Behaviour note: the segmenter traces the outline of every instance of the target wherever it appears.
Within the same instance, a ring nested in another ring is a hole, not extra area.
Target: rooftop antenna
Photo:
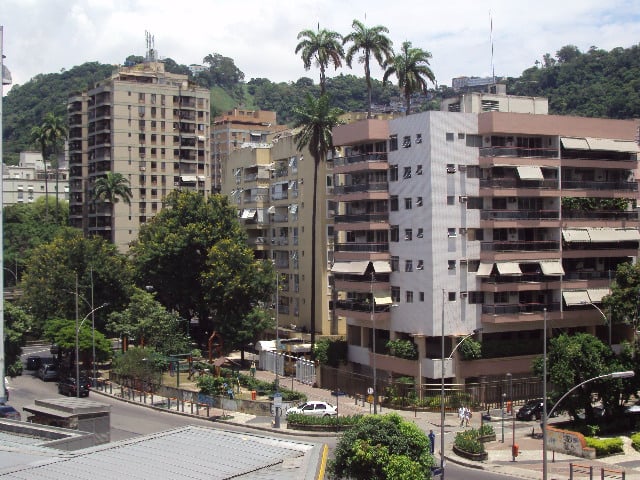
[[[145,30],[146,52],[146,60],[149,62],[155,62],[157,59],[155,47],[155,37],[149,32]]]
[[[493,33],[493,23],[492,18],[491,11],[489,11],[490,19],[490,33],[491,55],[491,64],[492,78],[494,85],[495,83],[495,79],[494,58],[494,54]]]

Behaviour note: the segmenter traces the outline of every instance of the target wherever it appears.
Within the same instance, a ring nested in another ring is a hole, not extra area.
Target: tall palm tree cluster
[[[421,91],[426,93],[428,80],[435,84],[435,78],[430,66],[431,52],[413,46],[409,41],[403,42],[400,53],[393,53],[393,42],[388,38],[389,29],[380,25],[369,27],[356,19],[352,24],[352,31],[345,36],[333,31],[318,27],[316,31],[310,29],[301,31],[297,37],[299,41],[294,53],[300,53],[305,69],[309,70],[313,64],[320,69],[320,95],[326,94],[326,69],[332,64],[336,70],[342,66],[343,60],[350,69],[354,59],[363,64],[367,88],[367,117],[371,118],[372,91],[371,72],[371,63],[373,59],[384,70],[383,84],[387,82],[390,76],[395,75],[405,100],[406,114],[410,113],[411,105],[410,100],[413,93]]]
[[[299,41],[294,53],[300,53],[305,69],[309,70],[313,64],[320,69],[320,95],[318,99],[308,96],[305,105],[294,110],[297,118],[295,127],[300,129],[296,135],[297,149],[308,148],[314,160],[314,171],[312,200],[311,293],[310,303],[311,315],[310,321],[311,345],[315,345],[316,315],[316,293],[317,233],[316,229],[318,177],[319,166],[325,161],[329,152],[333,150],[331,130],[340,123],[339,117],[343,113],[338,109],[332,108],[326,89],[326,69],[332,64],[336,70],[342,66],[342,60],[351,68],[354,58],[364,65],[368,97],[367,118],[371,118],[372,89],[371,78],[371,61],[372,57],[385,70],[383,84],[392,75],[396,76],[406,102],[406,113],[410,114],[410,101],[412,93],[427,90],[427,80],[435,83],[435,77],[429,66],[430,52],[412,46],[411,42],[405,41],[402,45],[401,52],[397,54],[393,53],[392,42],[388,37],[388,29],[383,26],[368,27],[358,20],[354,20],[352,24],[353,31],[344,37],[338,33],[318,27],[316,31],[309,29],[301,31],[297,37]]]

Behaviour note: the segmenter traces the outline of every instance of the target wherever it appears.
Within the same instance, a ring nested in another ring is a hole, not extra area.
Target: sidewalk
[[[489,460],[478,462],[465,459],[453,453],[452,446],[456,432],[466,429],[458,424],[457,413],[447,413],[444,421],[445,441],[445,461],[524,479],[541,479],[543,470],[542,439],[531,437],[532,427],[539,433],[540,428],[537,422],[515,422],[515,429],[510,417],[505,419],[504,424],[499,420],[491,421],[496,434],[496,441],[485,444]],[[548,451],[547,471],[549,480],[570,478],[570,463],[593,468],[593,478],[600,478],[602,468],[607,479],[622,479],[620,472],[624,471],[626,480],[640,480],[640,453],[634,450],[627,439],[623,454],[600,459],[590,460]],[[189,415],[214,421],[241,425],[251,428],[290,435],[323,436],[336,435],[331,432],[312,432],[288,430],[285,416],[281,416],[280,429],[273,428],[273,417],[251,415],[238,412],[226,412],[220,409],[181,405],[180,409],[173,403],[161,397],[149,398],[138,397],[124,400],[144,404],[153,408],[161,408],[176,414]],[[348,396],[334,397],[330,391],[293,381],[293,387],[306,395],[308,399],[326,401],[338,407],[339,415],[369,414],[373,412],[372,406]],[[389,409],[383,407],[378,409],[379,414],[394,412],[414,423],[426,433],[432,429],[436,435],[436,456],[438,460],[441,428],[440,412],[431,412]],[[276,377],[272,372],[258,370],[255,378],[271,383]],[[480,412],[474,412],[470,424],[471,428],[479,428],[481,421]],[[97,390],[94,392],[120,398],[119,386],[112,386],[112,393]],[[519,447],[519,454],[513,462],[511,445],[515,442]],[[280,384],[290,389],[291,377],[280,377]],[[586,474],[574,474],[574,478],[589,478]]]

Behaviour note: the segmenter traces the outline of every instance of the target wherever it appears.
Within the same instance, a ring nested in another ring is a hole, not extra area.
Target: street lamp
[[[482,327],[477,329],[474,329],[472,333],[465,335],[455,346],[448,357],[448,359],[452,359],[453,355],[458,348],[459,347],[469,338],[483,331]]]
[[[78,319],[77,296],[76,298],[76,318],[75,341],[75,352],[76,374],[76,396],[79,397],[80,393],[80,388],[79,357],[79,331],[84,321],[96,311],[108,305],[109,304],[105,303],[93,309],[79,322]]]
[[[372,362],[373,372],[373,408],[374,414],[377,414],[377,379],[376,356],[376,339],[375,316],[375,297],[373,291],[373,285],[375,276],[375,272],[373,270],[371,273],[370,289],[371,299],[371,309],[370,316],[372,328],[372,350],[373,358]]]
[[[440,448],[441,446],[440,457],[441,480],[444,480],[445,475],[444,468],[444,441],[445,405],[444,383],[445,371],[445,335],[444,331],[445,321],[445,290],[443,287],[442,292],[442,300],[441,323],[441,416],[441,423]]]
[[[596,304],[584,301],[579,304],[584,305],[589,305],[593,307],[599,312],[603,319],[605,325],[609,324],[608,325],[609,346],[613,345],[612,344],[612,325],[610,320],[608,320],[606,315]]]
[[[562,396],[554,405],[548,415],[543,418],[544,424],[546,424],[556,408],[567,396],[580,387],[595,380],[606,379],[629,378],[634,377],[635,373],[634,371],[619,371],[597,376],[584,381],[573,387]],[[543,452],[543,480],[547,480],[547,465],[546,452]],[[546,431],[543,431],[543,439],[546,439]],[[546,448],[546,443],[544,443],[543,448]]]

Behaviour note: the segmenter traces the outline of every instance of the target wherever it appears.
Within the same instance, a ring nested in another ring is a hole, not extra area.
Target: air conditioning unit
[[[460,296],[463,297],[463,298],[468,296],[468,292],[460,292]]]
[[[138,168],[140,169],[138,170],[142,171],[146,171],[146,167],[142,166]]]
[[[466,203],[468,199],[468,197],[466,196],[459,196],[459,202],[462,203]]]
[[[448,174],[452,174],[456,173],[456,168],[454,167],[447,167],[447,172]]]

